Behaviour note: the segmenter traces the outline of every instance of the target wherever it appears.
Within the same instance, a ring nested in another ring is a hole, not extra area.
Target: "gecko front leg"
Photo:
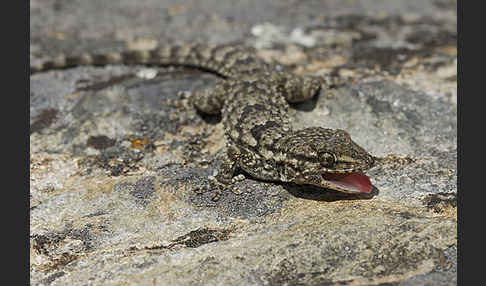
[[[218,182],[225,185],[229,185],[233,183],[233,178],[237,165],[235,161],[226,154],[225,154],[222,161],[221,165],[215,178]]]
[[[238,149],[233,146],[229,146],[227,152],[223,156],[223,158],[217,174],[213,178],[213,185],[216,193],[212,200],[215,201],[219,200],[219,197],[223,191],[228,190],[232,187],[233,184],[243,180],[246,178],[244,174],[240,174],[235,176],[237,168],[239,167],[238,163],[239,153]]]

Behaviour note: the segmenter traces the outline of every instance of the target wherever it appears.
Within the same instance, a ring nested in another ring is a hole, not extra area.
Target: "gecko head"
[[[368,169],[374,165],[374,157],[367,152],[353,141],[348,133],[342,130],[330,129],[318,127],[312,127],[297,131],[282,140],[280,147],[285,155],[284,163],[286,176],[292,181],[298,184],[309,184],[321,187],[349,193],[370,193],[372,188],[369,178],[361,172]]]

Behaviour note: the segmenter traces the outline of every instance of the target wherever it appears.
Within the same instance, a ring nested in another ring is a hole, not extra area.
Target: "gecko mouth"
[[[326,173],[322,174],[323,179],[329,184],[330,184],[329,188],[339,191],[350,193],[370,193],[372,189],[372,185],[369,178],[361,172],[353,172],[351,173],[342,174]]]

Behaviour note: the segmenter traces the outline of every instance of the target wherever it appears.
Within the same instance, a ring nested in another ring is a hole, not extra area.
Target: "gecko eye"
[[[336,156],[334,154],[327,152],[323,152],[319,154],[319,158],[320,164],[324,167],[332,167],[335,163],[337,160]]]

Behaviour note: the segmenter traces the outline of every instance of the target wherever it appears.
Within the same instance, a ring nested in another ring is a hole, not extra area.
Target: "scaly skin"
[[[146,51],[130,51],[119,53],[115,52],[101,55],[85,55],[70,57],[59,57],[36,66],[31,66],[31,73],[55,69],[69,68],[81,65],[136,64],[164,66],[183,66],[201,69],[214,73],[223,78],[215,87],[195,93],[191,98],[192,104],[200,111],[211,114],[221,113],[224,127],[227,151],[216,179],[221,184],[227,185],[233,183],[236,168],[240,168],[253,177],[263,180],[289,182],[300,184],[309,184],[343,192],[356,193],[361,191],[342,184],[336,184],[331,174],[352,174],[373,167],[374,158],[354,142],[346,131],[315,127],[311,127],[296,131],[292,130],[288,114],[289,102],[299,102],[310,99],[320,90],[329,87],[330,83],[326,78],[302,77],[280,71],[258,59],[251,50],[239,46],[227,45],[211,47],[198,44],[166,47]]]

